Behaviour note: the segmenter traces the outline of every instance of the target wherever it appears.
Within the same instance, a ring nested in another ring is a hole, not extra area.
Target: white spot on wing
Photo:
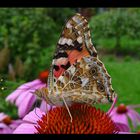
[[[58,42],[60,45],[63,39],[63,37],[61,37]]]
[[[67,44],[70,45],[68,46],[73,45],[72,40],[71,39],[67,39]]]
[[[64,38],[62,39],[61,40],[61,45],[63,45],[68,41],[66,40],[68,39]]]
[[[82,82],[82,87],[83,87],[89,82],[89,78],[81,78]]]
[[[77,24],[81,23],[81,20],[76,16],[75,15],[72,19],[77,23],[79,23]]]
[[[72,65],[69,69],[70,73],[73,74],[75,73],[75,67],[73,66]]]
[[[81,33],[81,31],[78,31],[79,36]]]
[[[72,28],[72,25],[68,22],[66,26],[68,28]]]
[[[81,45],[82,41],[82,37],[80,35],[77,39],[77,40]]]

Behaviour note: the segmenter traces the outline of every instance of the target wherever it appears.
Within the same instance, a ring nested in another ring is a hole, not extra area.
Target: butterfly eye
[[[90,73],[93,75],[97,75],[97,68],[96,67],[92,67],[90,70]]]
[[[100,83],[98,83],[97,87],[98,91],[103,92],[105,91],[105,87]]]

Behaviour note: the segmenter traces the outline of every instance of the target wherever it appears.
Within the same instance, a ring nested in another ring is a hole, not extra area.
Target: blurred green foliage
[[[49,68],[53,55],[56,45],[62,30],[67,20],[76,13],[76,8],[11,8],[2,8],[0,11],[0,57],[4,58],[0,60],[0,72],[5,74],[10,73],[12,78],[17,80],[22,78],[27,81],[37,78],[39,72],[45,69],[49,69]],[[131,54],[140,56],[140,43],[139,39],[140,35],[139,28],[140,30],[140,12],[139,8],[121,8],[109,9],[109,8],[105,11],[97,13],[97,8],[92,8],[92,13],[95,12],[90,21],[91,32],[94,45],[101,46],[100,47],[109,51],[116,50],[120,53],[128,55]],[[9,69],[9,63],[12,68],[12,73]]]
[[[10,63],[14,64],[16,60],[16,57],[19,57],[24,63],[24,68],[26,73],[26,77],[23,79],[30,80],[36,78],[40,70],[44,70],[44,69],[49,67],[50,63],[48,60],[52,57],[52,53],[54,50],[54,45],[56,45],[63,26],[64,26],[64,21],[70,17],[74,14],[74,10],[69,8],[62,8],[64,9],[58,8],[11,8],[13,9],[7,8],[2,8],[0,11],[0,49],[3,49],[3,47],[8,47],[10,50],[10,59],[9,63]],[[5,72],[7,72],[7,68],[6,67]]]
[[[132,45],[125,45],[126,46],[122,48],[122,46],[125,44],[120,44],[122,43],[121,39],[125,37],[125,39],[123,42],[125,43],[130,40],[139,40],[140,36],[140,9],[135,8],[129,9],[131,8],[114,8],[114,9],[107,11],[104,12],[93,17],[92,18],[90,22],[90,26],[92,30],[93,34],[92,37],[94,37],[95,43],[98,44],[98,41],[103,39],[106,40],[111,40],[111,45],[113,39],[113,46],[114,50],[120,53],[123,52],[125,53],[127,51],[129,54],[133,49],[133,53],[135,50],[135,53],[140,52],[140,41],[138,42],[138,46],[136,47],[133,46],[133,43],[130,44]],[[110,46],[110,44],[108,44],[108,49]]]

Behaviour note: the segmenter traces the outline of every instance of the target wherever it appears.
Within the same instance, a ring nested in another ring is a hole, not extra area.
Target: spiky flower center
[[[39,78],[43,83],[46,83],[47,82],[48,74],[49,76],[49,72],[50,71],[46,70],[41,72],[40,71]]]
[[[75,104],[70,107],[69,108],[72,115],[72,122],[70,121],[70,117],[65,107],[57,107],[49,111],[48,114],[42,116],[41,121],[40,119],[37,123],[39,124],[36,126],[35,126],[39,134],[108,134],[117,133],[118,131],[118,130],[115,125],[115,124],[107,114],[99,109],[98,110],[94,107],[84,104]]]
[[[2,122],[8,125],[11,124],[12,120],[11,117],[8,116],[4,118]]]
[[[117,108],[117,113],[121,113],[119,114],[126,113],[127,112],[127,108],[124,104],[120,104]]]

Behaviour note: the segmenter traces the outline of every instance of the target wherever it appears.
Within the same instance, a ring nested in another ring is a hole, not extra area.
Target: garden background
[[[89,21],[91,31],[92,41],[94,45],[98,52],[99,58],[105,65],[109,74],[111,75],[112,79],[112,84],[115,91],[118,95],[118,100],[117,105],[123,103],[127,105],[132,104],[140,104],[140,36],[140,8],[1,8],[0,13],[0,76],[5,78],[4,86],[6,86],[5,90],[0,92],[0,112],[4,112],[15,118],[17,117],[17,110],[15,106],[5,102],[5,97],[8,95],[20,85],[26,82],[31,81],[37,78],[39,73],[44,70],[49,69],[55,49],[56,45],[66,21],[77,12],[81,12]],[[97,105],[105,111],[109,109],[110,105]],[[140,109],[136,110],[140,113]]]

